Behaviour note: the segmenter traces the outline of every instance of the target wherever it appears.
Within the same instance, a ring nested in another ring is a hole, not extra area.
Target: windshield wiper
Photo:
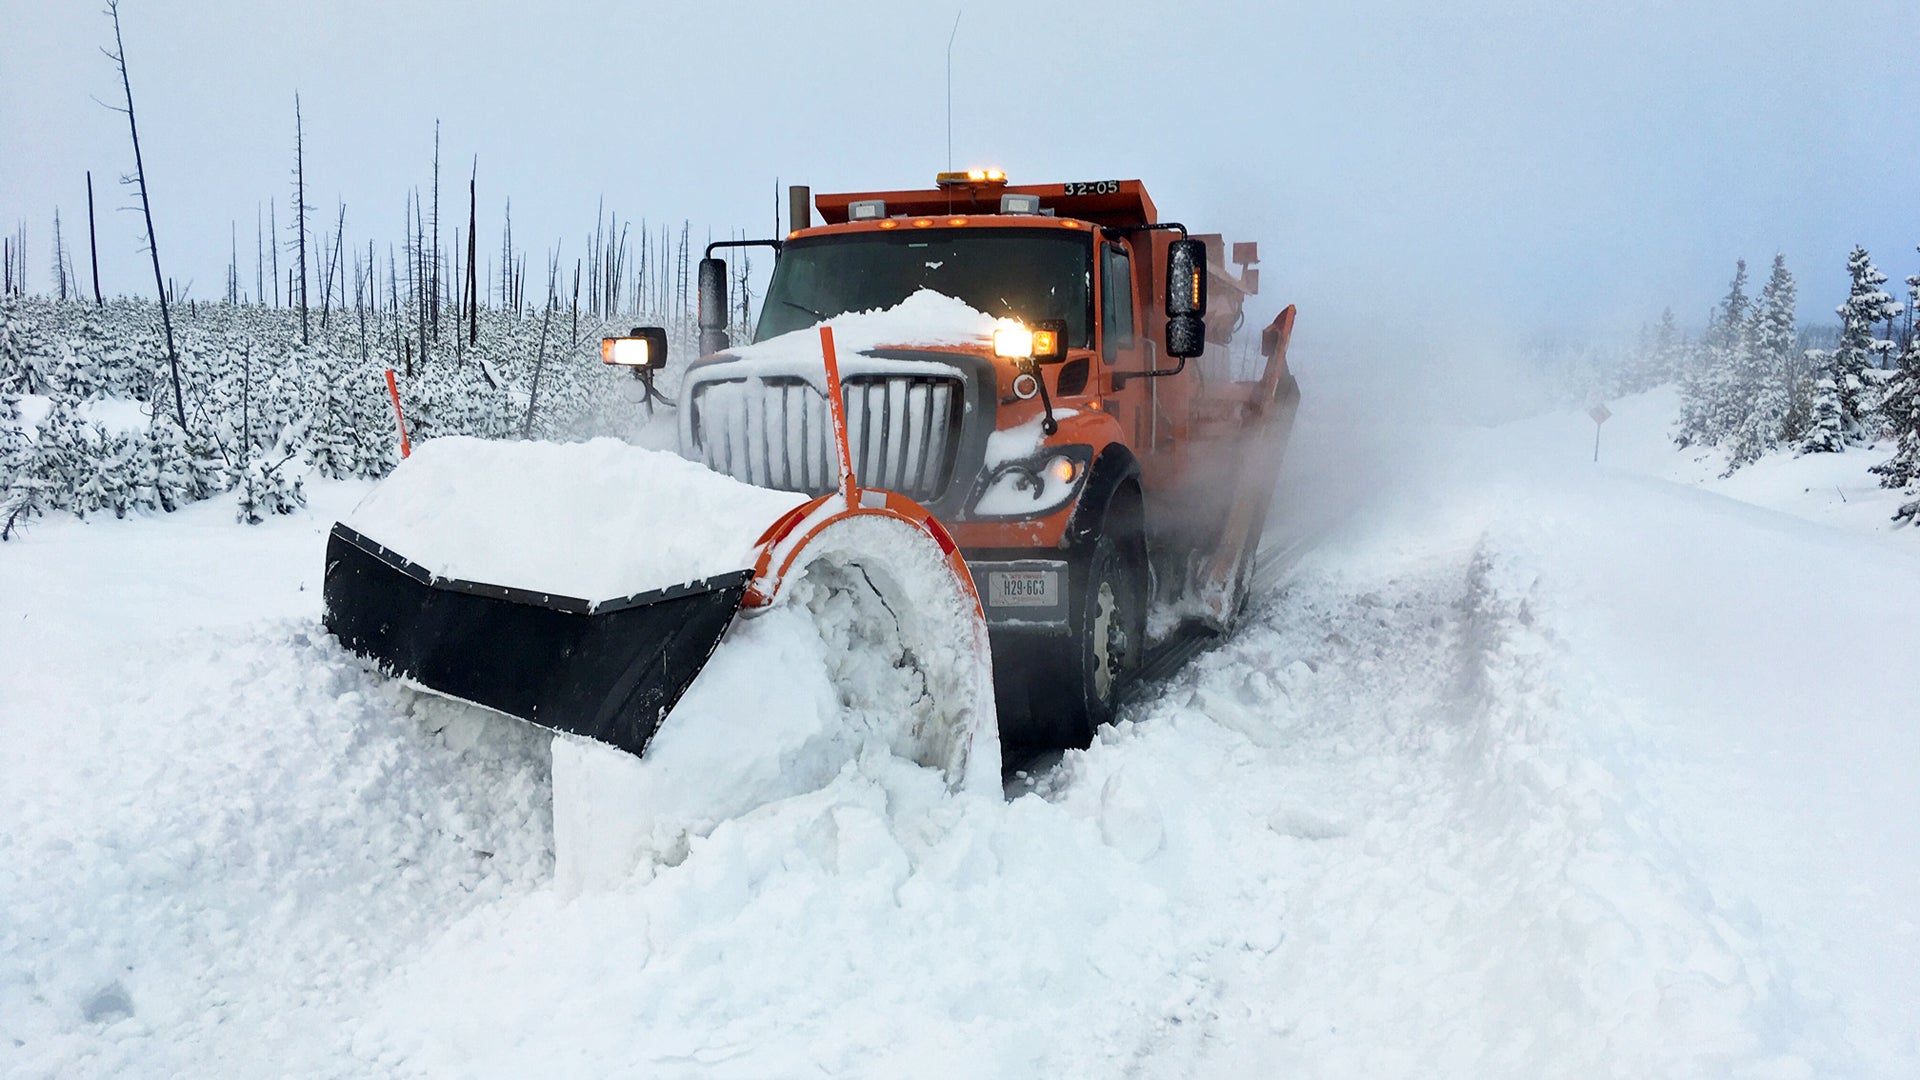
[[[817,319],[823,322],[830,318],[825,314],[806,306],[779,296],[778,301],[785,305],[812,315]]]

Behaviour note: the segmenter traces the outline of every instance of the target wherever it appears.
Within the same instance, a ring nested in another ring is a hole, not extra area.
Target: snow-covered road
[[[1072,753],[1019,799],[949,795],[937,777],[884,754],[860,758],[821,789],[759,807],[694,842],[684,861],[574,896],[554,887],[546,739],[529,730],[378,682],[318,630],[323,529],[364,489],[320,485],[312,513],[246,530],[215,506],[142,522],[44,522],[0,554],[0,1069],[14,1075],[1270,1076],[1908,1076],[1920,1074],[1920,724],[1920,544],[1913,535],[1822,525],[1685,484],[1659,433],[1670,398],[1617,403],[1610,466],[1591,465],[1591,428],[1578,412],[1495,429],[1362,430],[1348,418],[1305,412],[1277,527],[1315,543],[1235,636],[1147,694],[1088,751]]]

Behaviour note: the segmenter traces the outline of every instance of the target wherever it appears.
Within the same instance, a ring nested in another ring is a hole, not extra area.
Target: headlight
[[[1032,459],[1003,463],[989,475],[973,505],[973,515],[979,517],[1039,517],[1055,511],[1074,497],[1085,476],[1090,447],[1070,447],[1046,452]]]

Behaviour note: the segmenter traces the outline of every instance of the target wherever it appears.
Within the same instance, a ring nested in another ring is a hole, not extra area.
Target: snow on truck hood
[[[750,568],[752,544],[781,514],[805,501],[805,495],[752,487],[666,451],[644,449],[607,437],[583,443],[502,442],[452,435],[424,442],[342,520],[346,525],[438,575],[593,600],[606,600]]]
[[[848,373],[857,370],[857,354],[885,347],[983,346],[989,343],[996,327],[1021,325],[1016,320],[997,318],[972,308],[960,300],[923,287],[893,307],[843,314],[825,321],[833,330],[837,356]],[[727,349],[730,357],[783,368],[789,366],[811,373],[824,370],[817,326],[789,332],[760,342]],[[898,370],[895,362],[888,370]]]

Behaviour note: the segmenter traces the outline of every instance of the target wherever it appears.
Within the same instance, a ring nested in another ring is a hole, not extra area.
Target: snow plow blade
[[[438,693],[495,709],[545,728],[599,740],[636,755],[642,755],[659,726],[707,662],[741,608],[753,571],[743,570],[617,599],[600,602],[441,577],[344,525],[335,524],[329,541],[324,582],[324,624],[345,646],[393,674]]]

